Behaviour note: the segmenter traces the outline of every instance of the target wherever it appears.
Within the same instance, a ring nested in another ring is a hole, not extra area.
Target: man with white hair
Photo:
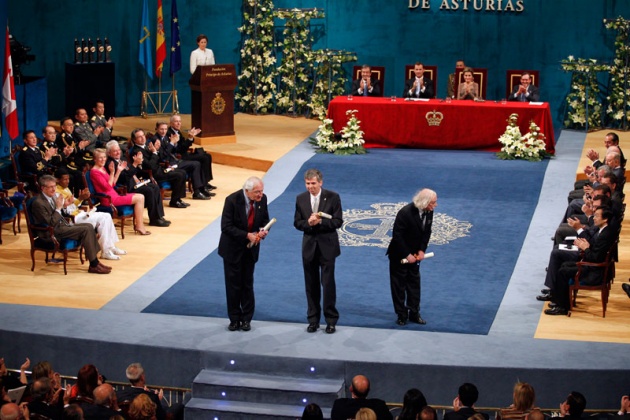
[[[398,317],[396,323],[401,326],[406,324],[408,320],[422,325],[427,324],[420,315],[420,275],[419,264],[425,258],[425,254],[431,235],[433,212],[437,204],[437,194],[429,189],[422,189],[413,197],[413,201],[401,209],[397,214],[393,228],[393,236],[387,251],[389,258],[390,284],[394,309]]]

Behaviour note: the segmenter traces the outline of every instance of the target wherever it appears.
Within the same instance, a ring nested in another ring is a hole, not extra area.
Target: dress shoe
[[[550,301],[548,305],[548,309],[552,309],[557,307],[559,305],[554,302],[552,302]]]
[[[404,317],[400,316],[399,316],[396,322],[398,326],[399,325],[402,326],[406,325],[407,321]]]
[[[319,328],[320,326],[318,323],[314,322],[313,322],[309,324],[307,328],[307,332],[312,333],[316,332]]]
[[[556,307],[549,309],[547,309],[543,312],[547,315],[566,315],[568,314],[568,310],[564,308],[559,306],[554,306]]]
[[[178,200],[179,203],[184,205],[185,207],[189,207],[190,205],[190,204],[185,202],[180,199],[181,200]]]
[[[169,207],[176,208],[185,208],[187,207],[183,202],[179,201],[177,202],[173,202],[169,203]]]
[[[244,321],[241,323],[241,327],[240,327],[242,331],[249,331],[251,330],[251,326],[250,321]]]
[[[207,189],[211,191],[217,189],[217,187],[212,185],[213,184],[207,183],[206,186]]]
[[[207,189],[204,189],[203,191],[204,195],[211,197],[212,197],[216,196],[216,193],[212,192]]]
[[[163,227],[167,227],[171,225],[165,221],[161,219],[157,219],[152,221],[148,224],[151,226]]]
[[[231,321],[228,327],[229,332],[230,331],[236,331],[240,329],[240,322],[238,321]]]
[[[552,299],[552,295],[550,294],[541,294],[543,295],[539,295],[535,298],[539,301],[551,301]]]
[[[99,264],[99,265],[94,266],[90,266],[88,269],[88,273],[103,274],[108,274],[112,271],[104,268]]]
[[[159,220],[163,221],[163,222],[168,224],[169,226],[171,223],[171,221],[167,220],[163,217],[162,218],[161,216]]]
[[[102,259],[113,260],[120,260],[120,257],[112,252],[112,250],[106,250],[101,253],[101,257]]]
[[[545,295],[549,295],[551,294],[551,290],[547,288],[543,289],[540,290],[541,294]]]
[[[422,325],[426,325],[426,321],[422,319],[422,318],[419,313],[417,314],[411,314],[409,317],[409,321],[415,323]]]
[[[328,334],[332,334],[336,332],[336,326],[331,324],[327,324],[325,331]]]
[[[626,283],[624,283],[623,285],[622,283],[622,288],[625,293],[630,297],[630,284]]]
[[[208,200],[211,198],[200,191],[198,191],[194,193],[193,194],[192,198],[196,200]]]
[[[107,266],[103,264],[99,261],[98,266],[99,266],[104,269],[110,271],[112,270],[112,267],[111,266]]]

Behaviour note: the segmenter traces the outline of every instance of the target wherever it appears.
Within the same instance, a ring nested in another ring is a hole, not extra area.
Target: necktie
[[[364,87],[363,96],[368,96],[368,88],[367,81],[364,80]]]
[[[313,213],[317,213],[318,212],[319,202],[319,198],[317,197],[315,197],[313,202],[312,209]]]
[[[419,96],[420,92],[420,88],[421,84],[419,79],[416,79],[417,85],[416,92],[416,96]]]
[[[248,231],[251,232],[253,228],[255,214],[254,201],[250,199],[250,202],[248,214]]]
[[[424,229],[426,225],[427,212],[425,211],[423,211],[421,215],[421,220],[422,228]]]

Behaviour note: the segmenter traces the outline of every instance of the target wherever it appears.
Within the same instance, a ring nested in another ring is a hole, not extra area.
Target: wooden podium
[[[195,144],[204,145],[212,144],[235,143],[236,139],[234,128],[234,90],[237,85],[237,78],[234,65],[228,64],[217,65],[198,66],[189,81],[191,92],[192,127],[196,127],[202,130],[199,136],[195,138]]]

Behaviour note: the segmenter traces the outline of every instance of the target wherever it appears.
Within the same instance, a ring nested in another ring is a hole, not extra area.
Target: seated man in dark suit
[[[44,175],[53,173],[56,168],[53,164],[53,156],[57,153],[57,148],[51,147],[44,151],[37,146],[38,140],[34,130],[28,130],[23,133],[24,146],[18,160],[22,173],[36,175],[38,178]],[[25,187],[28,190],[37,193],[37,186],[29,181]]]
[[[374,398],[367,399],[370,388],[370,383],[367,377],[360,375],[353,377],[352,384],[349,389],[352,395],[352,398],[340,398],[335,400],[331,413],[331,420],[345,420],[354,417],[358,410],[365,407],[373,410],[377,416],[377,420],[392,420],[392,416],[386,404],[383,400]]]
[[[584,411],[586,407],[586,400],[583,394],[576,391],[572,391],[567,397],[565,401],[560,404],[560,417],[569,420],[580,420]]]
[[[578,270],[577,263],[580,259],[580,252],[558,249],[554,249],[550,257],[545,284],[549,289],[549,293],[536,297],[542,301],[552,301],[550,308],[545,310],[546,315],[567,315],[570,304],[569,280],[574,278]],[[617,231],[608,225],[612,218],[612,212],[609,208],[600,206],[594,211],[593,220],[594,226],[593,235],[590,239],[579,237],[575,240],[574,244],[579,250],[585,252],[582,261],[600,263],[605,260],[607,252],[617,239]],[[596,285],[602,283],[603,267],[584,267],[580,280],[581,284]]]
[[[143,366],[139,363],[131,363],[126,370],[126,376],[132,385],[130,387],[122,388],[116,392],[118,402],[131,402],[138,394],[146,394],[156,406],[156,414],[157,420],[164,420],[166,417],[166,413],[161,403],[163,396],[163,390],[156,391],[147,389]]]
[[[414,64],[414,70],[415,76],[405,82],[405,87],[403,93],[403,97],[408,98],[434,98],[434,89],[432,80],[424,76],[424,68],[422,63],[418,62]]]
[[[106,383],[97,387],[94,391],[94,404],[84,404],[82,407],[85,420],[109,420],[112,416],[121,415],[122,413],[117,403],[116,392],[112,386],[112,385]]]
[[[508,99],[508,100],[512,101],[531,102],[535,102],[539,101],[540,97],[538,88],[532,84],[532,78],[529,72],[524,72],[521,76],[521,85],[515,86]]]
[[[378,80],[372,78],[371,73],[371,67],[367,65],[363,65],[361,69],[361,77],[358,79],[353,81],[351,95],[381,97],[382,95],[380,84]]]
[[[479,414],[488,420],[489,416],[487,414],[479,412],[474,409],[474,405],[478,398],[478,389],[473,383],[464,383],[459,388],[458,395],[453,402],[453,411],[449,412],[444,415],[444,420],[466,420],[476,414]]]
[[[62,416],[65,400],[64,402],[64,397],[66,394],[63,389],[58,393],[54,392],[49,378],[46,377],[37,379],[32,386],[32,399],[28,404],[28,410],[30,414],[37,414],[52,420],[60,420]]]

